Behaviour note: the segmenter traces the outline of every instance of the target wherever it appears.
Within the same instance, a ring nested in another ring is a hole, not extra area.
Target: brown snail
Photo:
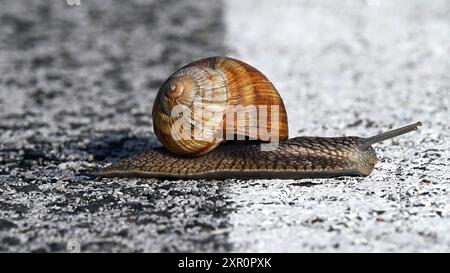
[[[253,178],[272,179],[280,178],[293,179],[344,176],[366,176],[371,173],[378,159],[371,145],[417,129],[420,122],[367,138],[355,137],[297,137],[288,139],[287,116],[283,102],[278,92],[271,82],[257,69],[241,61],[225,57],[212,57],[196,61],[181,68],[169,77],[158,92],[154,104],[152,113],[155,133],[160,142],[165,146],[149,150],[114,164],[100,171],[97,175],[101,177],[142,177],[167,179],[224,179],[228,178],[249,179]],[[264,148],[265,142],[275,140],[277,146],[272,149]],[[230,142],[220,145],[231,136],[246,140]]]

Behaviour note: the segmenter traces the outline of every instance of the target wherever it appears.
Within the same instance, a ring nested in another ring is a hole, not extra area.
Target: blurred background
[[[143,251],[147,252],[184,251],[450,251],[450,124],[450,2],[445,0],[268,1],[146,0],[60,0],[42,1],[2,0],[0,14],[0,251],[64,252],[69,251]],[[291,136],[304,135],[336,136],[351,135],[367,136],[392,128],[421,120],[424,124],[421,131],[375,146],[381,160],[370,177],[296,181],[268,180],[242,181],[160,181],[140,179],[96,179],[91,173],[111,162],[150,147],[159,145],[153,133],[151,109],[157,90],[167,77],[179,67],[196,59],[216,55],[225,55],[240,59],[258,68],[275,84],[286,104]]]

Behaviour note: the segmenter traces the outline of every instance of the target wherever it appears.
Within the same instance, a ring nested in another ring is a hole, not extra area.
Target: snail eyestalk
[[[419,122],[412,124],[399,128],[379,134],[368,138],[362,138],[362,144],[361,148],[365,149],[373,144],[402,135],[413,131],[418,130],[418,126],[422,126],[422,122]]]

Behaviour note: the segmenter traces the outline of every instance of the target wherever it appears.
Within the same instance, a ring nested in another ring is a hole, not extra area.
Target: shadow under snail
[[[370,145],[416,130],[420,122],[366,138],[352,136],[346,137],[300,137],[288,138],[287,116],[283,102],[278,92],[270,81],[260,71],[241,61],[226,57],[209,57],[186,65],[170,76],[159,90],[154,103],[152,114],[155,134],[164,147],[154,148],[113,164],[96,174],[101,177],[141,177],[163,179],[286,179],[323,178],[341,176],[368,176],[378,161],[375,151]],[[262,149],[271,136],[280,141],[274,149]],[[228,141],[220,145],[231,136],[239,136],[243,141]],[[228,111],[231,109],[244,109],[244,114]],[[258,113],[253,115],[255,108]]]

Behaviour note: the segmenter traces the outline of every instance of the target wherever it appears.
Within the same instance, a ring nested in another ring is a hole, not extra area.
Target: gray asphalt
[[[85,251],[90,252],[173,252],[177,251],[212,252],[264,251],[289,252],[380,252],[414,252],[450,252],[450,76],[450,20],[450,4],[446,1],[322,1],[189,1],[81,1],[81,6],[68,6],[63,0],[43,1],[22,1],[6,0],[0,10],[0,251],[41,252]],[[242,59],[263,71],[275,83],[286,103],[291,136],[304,135],[336,136],[351,135],[366,136],[420,120],[424,124],[420,131],[374,146],[381,160],[370,177],[311,180],[195,181],[159,181],[148,179],[97,179],[91,175],[98,169],[141,150],[159,145],[153,133],[150,111],[156,91],[169,74],[192,60],[212,55],[226,55]]]

